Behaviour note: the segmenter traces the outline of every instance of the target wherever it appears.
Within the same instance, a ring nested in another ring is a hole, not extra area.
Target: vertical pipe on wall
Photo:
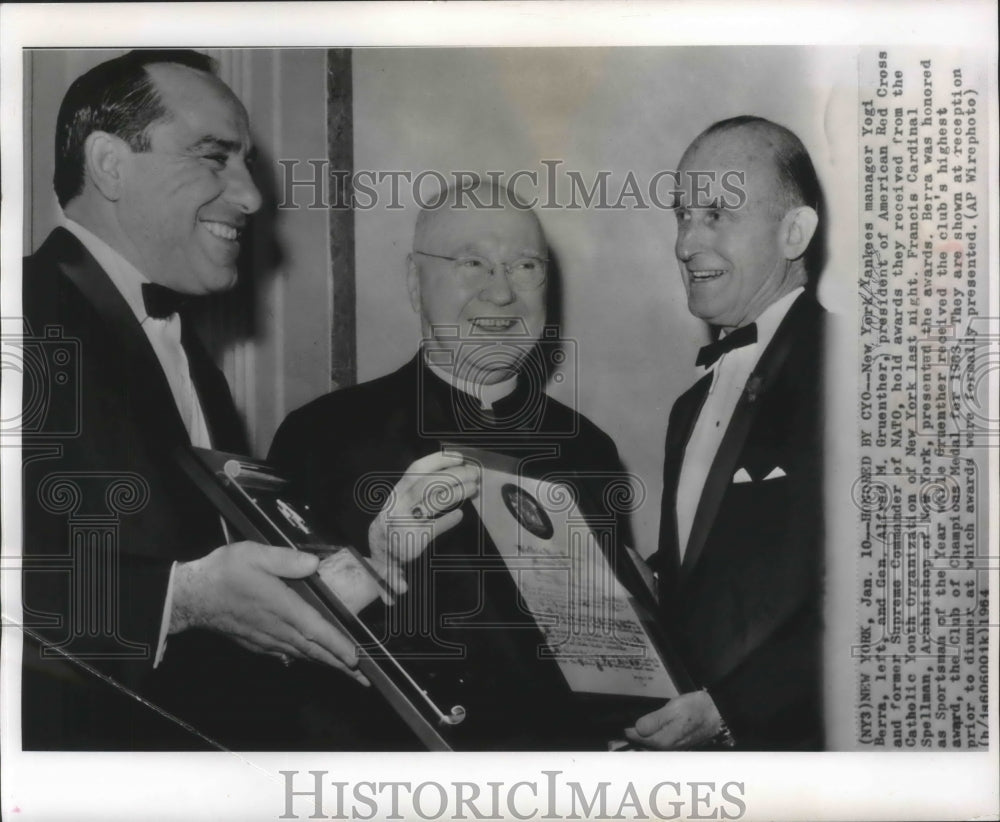
[[[330,208],[329,232],[331,276],[332,280],[331,387],[335,389],[351,385],[357,381],[356,299],[354,224],[353,210],[346,208]],[[351,176],[354,170],[353,125],[352,51],[348,49],[328,49],[327,54],[327,131],[329,171],[341,173],[331,178],[331,201],[336,195],[341,203],[350,203],[353,195]],[[332,190],[334,185],[341,187],[339,191]]]
[[[272,384],[274,400],[273,414],[276,424],[280,424],[288,410],[286,400],[285,369],[285,276],[277,276],[269,279],[273,340],[275,361],[282,365],[275,370]],[[282,104],[284,79],[282,69],[281,52],[271,52],[271,72],[270,101],[272,114],[271,125],[271,145],[274,152],[281,154],[282,141],[283,115]]]

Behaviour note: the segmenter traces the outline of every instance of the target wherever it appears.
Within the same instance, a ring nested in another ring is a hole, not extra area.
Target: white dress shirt
[[[142,295],[142,284],[151,282],[128,261],[104,241],[75,221],[65,217],[64,226],[76,236],[103,269],[130,307],[148,338],[166,377],[170,390],[193,445],[210,449],[211,443],[203,411],[191,378],[188,360],[181,343],[181,321],[177,313],[162,319],[148,317]],[[171,567],[154,666],[159,664],[164,654],[172,607],[175,563]]]
[[[679,543],[682,559],[686,551],[696,511],[710,469],[747,381],[792,304],[805,289],[798,287],[768,307],[757,319],[757,342],[724,353],[714,364],[704,367],[706,373],[712,373],[712,381],[686,447],[680,473],[677,497],[677,515]]]

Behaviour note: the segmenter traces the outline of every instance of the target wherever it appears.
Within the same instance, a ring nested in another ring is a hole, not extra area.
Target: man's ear
[[[801,257],[806,251],[816,231],[818,224],[818,214],[814,209],[808,206],[799,206],[788,211],[782,220],[781,233],[784,257],[788,260],[795,260]]]
[[[416,263],[414,259],[414,255],[411,252],[407,257],[407,269],[406,280],[412,308],[416,313],[420,314],[421,310],[420,297],[420,286],[419,271]]]
[[[130,150],[125,142],[117,136],[101,131],[95,131],[88,135],[84,144],[84,162],[87,175],[95,186],[106,199],[113,201],[120,199],[122,193],[125,155]]]

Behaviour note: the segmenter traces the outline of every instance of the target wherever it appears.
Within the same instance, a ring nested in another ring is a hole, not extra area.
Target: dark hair
[[[747,128],[766,137],[772,150],[772,158],[778,174],[778,182],[783,208],[788,209],[803,205],[808,206],[815,210],[819,218],[817,230],[805,255],[806,272],[813,287],[825,263],[826,246],[824,203],[823,191],[813,163],[802,141],[790,129],[759,116],[741,115],[716,122],[703,131],[692,145],[710,135],[732,131],[741,128]]]
[[[121,137],[135,151],[149,151],[147,129],[168,116],[153,82],[146,69],[148,65],[167,63],[184,66],[207,73],[215,73],[215,61],[208,56],[191,50],[171,49],[145,49],[132,51],[94,67],[73,82],[64,97],[57,117],[53,185],[60,205],[64,206],[83,191],[84,175],[84,142],[93,131],[103,131]]]

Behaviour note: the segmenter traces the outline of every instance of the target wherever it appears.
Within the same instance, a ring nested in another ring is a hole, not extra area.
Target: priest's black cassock
[[[289,415],[277,433],[268,460],[293,480],[297,496],[304,499],[332,538],[366,547],[368,527],[385,500],[378,490],[391,488],[414,460],[435,452],[448,442],[485,448],[518,457],[525,474],[565,483],[572,488],[587,522],[611,535],[613,556],[629,541],[627,516],[615,507],[627,480],[612,439],[587,419],[543,392],[538,369],[523,369],[515,389],[488,409],[426,368],[419,356],[388,376],[323,396]],[[594,741],[585,730],[585,718],[559,697],[566,691],[554,662],[539,657],[543,638],[526,611],[513,581],[469,501],[464,502],[462,523],[439,537],[407,570],[409,592],[398,599],[388,645],[397,653],[409,655],[407,664],[464,706],[470,716],[458,729],[458,746],[469,749],[577,748]],[[328,731],[332,749],[413,749],[420,745],[376,694],[344,679],[331,697],[353,707],[334,717]],[[414,654],[432,654],[437,660],[413,659]],[[379,620],[369,609],[364,617]]]

